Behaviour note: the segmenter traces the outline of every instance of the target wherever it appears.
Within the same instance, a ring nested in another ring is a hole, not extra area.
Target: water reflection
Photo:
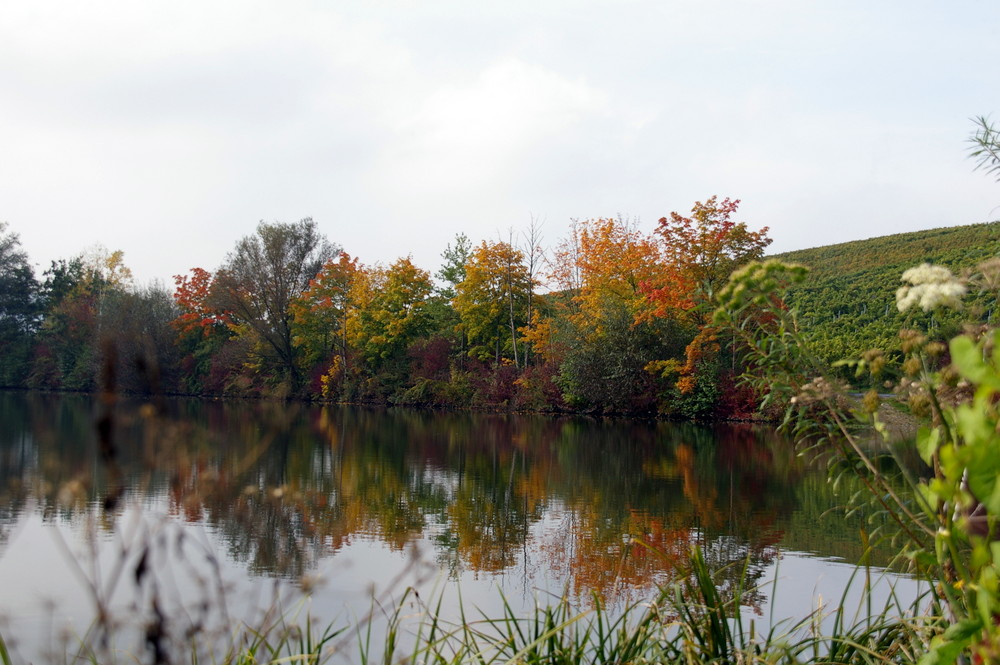
[[[789,444],[767,428],[744,425],[704,427],[687,424],[382,410],[253,402],[208,402],[171,399],[160,404],[121,403],[116,410],[115,443],[126,486],[125,506],[164,507],[174,521],[211,527],[228,556],[253,575],[297,579],[346,548],[369,541],[399,552],[416,543],[430,544],[434,561],[454,578],[491,578],[516,572],[523,586],[562,584],[573,597],[586,601],[593,594],[609,603],[635,599],[675,577],[692,543],[703,543],[710,564],[731,587],[747,565],[750,581],[759,581],[783,549],[811,552],[854,562],[860,559],[859,524],[822,515],[836,503],[822,470],[808,466]],[[19,521],[31,512],[47,521],[69,523],[99,512],[109,480],[95,453],[92,400],[88,397],[0,393],[0,557]],[[754,610],[765,601],[760,591],[744,599]]]

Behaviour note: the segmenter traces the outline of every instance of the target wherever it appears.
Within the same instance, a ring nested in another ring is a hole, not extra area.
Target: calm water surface
[[[746,564],[759,589],[745,598],[745,612],[765,624],[779,617],[802,616],[822,602],[835,604],[861,556],[862,516],[846,521],[821,467],[809,464],[768,427],[742,425],[706,426],[567,418],[440,413],[249,402],[166,401],[153,405],[125,401],[114,408],[113,447],[102,450],[95,431],[96,401],[89,397],[0,393],[0,634],[26,654],[81,636],[93,622],[96,603],[104,603],[124,625],[122,636],[153,615],[153,601],[193,623],[225,616],[246,618],[275,601],[325,622],[364,616],[376,601],[391,607],[411,585],[425,598],[444,596],[446,608],[462,603],[496,615],[503,600],[523,609],[566,593],[584,608],[597,598],[612,608],[646,598],[674,579],[692,544],[702,545],[723,586],[730,586]]]

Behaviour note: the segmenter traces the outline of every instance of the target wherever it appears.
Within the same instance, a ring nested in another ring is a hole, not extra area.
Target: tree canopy
[[[259,337],[262,355],[272,357],[277,370],[296,385],[300,378],[295,361],[296,350],[292,340],[290,303],[306,289],[325,263],[332,259],[340,249],[328,241],[310,217],[295,223],[259,223],[255,233],[240,239],[217,275],[219,304],[231,313],[236,322],[249,327]]]

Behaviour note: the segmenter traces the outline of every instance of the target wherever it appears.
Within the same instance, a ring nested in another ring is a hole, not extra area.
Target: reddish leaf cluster
[[[190,270],[191,275],[174,275],[175,285],[174,300],[182,312],[172,323],[181,335],[198,333],[206,337],[219,327],[227,327],[232,323],[230,313],[215,307],[211,301],[212,288],[214,282],[212,273],[196,266]]]

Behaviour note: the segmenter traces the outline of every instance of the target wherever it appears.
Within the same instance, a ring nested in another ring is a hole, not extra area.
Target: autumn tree
[[[339,250],[324,237],[312,219],[306,218],[296,223],[259,223],[255,233],[240,240],[217,275],[219,306],[231,312],[237,325],[245,325],[259,339],[261,360],[272,366],[279,376],[295,387],[301,382],[296,361],[297,350],[292,340],[292,315],[290,305],[308,286],[324,264]]]
[[[617,411],[650,410],[655,397],[650,378],[644,368],[650,359],[675,350],[686,331],[678,330],[672,321],[640,319],[648,306],[642,285],[656,278],[662,269],[656,241],[638,229],[636,222],[621,218],[603,218],[573,223],[569,237],[557,246],[553,254],[551,277],[569,296],[554,301],[563,306],[547,320],[536,321],[531,335],[537,350],[553,357],[551,349],[558,349],[556,358],[560,365],[559,382],[568,401],[578,406]]]
[[[664,270],[643,284],[649,307],[644,319],[687,318],[697,327],[697,333],[686,347],[683,359],[669,358],[652,361],[646,368],[664,379],[674,381],[681,413],[690,416],[701,416],[711,410],[717,400],[718,374],[721,370],[718,355],[723,346],[717,330],[710,324],[712,298],[736,268],[760,258],[771,241],[765,228],[752,232],[745,223],[732,220],[740,201],[726,198],[721,201],[714,196],[703,202],[696,202],[688,218],[673,211],[669,217],[661,218],[655,231]]]
[[[535,318],[535,305],[537,300],[535,288],[539,285],[539,279],[545,259],[546,252],[542,244],[543,240],[541,223],[533,217],[527,229],[522,232],[522,252],[525,258],[525,266],[527,273],[529,289],[525,320],[529,329]],[[532,348],[531,343],[524,346],[525,366],[529,364]]]
[[[181,335],[210,336],[214,331],[225,330],[231,323],[230,313],[218,306],[212,297],[214,281],[212,273],[199,267],[195,267],[190,270],[188,275],[174,275],[175,288],[173,297],[180,313],[172,323]]]
[[[548,272],[547,277],[556,289],[540,301],[543,307],[534,309],[528,318],[528,324],[524,330],[524,340],[538,357],[551,366],[560,366],[575,341],[575,328],[580,310],[579,298],[583,281],[581,259],[581,235],[583,224],[574,219],[570,226],[569,235],[557,245],[547,260]]]
[[[639,230],[635,222],[620,217],[573,221],[569,235],[558,244],[552,254],[549,277],[566,297],[559,300],[564,306],[560,315],[572,325],[578,336],[591,337],[600,336],[610,319],[632,320],[640,316],[647,306],[643,285],[656,278],[661,269],[656,244],[650,237]]]
[[[125,290],[133,285],[133,274],[130,268],[125,263],[123,250],[109,250],[100,245],[98,245],[89,249],[82,257],[85,279],[93,290],[100,292],[108,290]]]
[[[519,348],[520,331],[527,323],[528,302],[532,292],[531,282],[522,252],[506,242],[482,242],[472,253],[466,265],[465,279],[457,285],[454,306],[459,315],[462,329],[468,336],[471,347],[469,353],[484,360],[492,357],[497,364],[503,358],[509,358],[519,365],[524,351]]]
[[[409,257],[399,259],[388,267],[377,266],[360,270],[354,280],[349,295],[354,305],[353,311],[348,319],[348,337],[373,370],[388,369],[396,380],[403,378],[397,374],[403,370],[408,346],[426,333],[429,327],[429,320],[426,309],[427,300],[434,287],[430,274],[414,265]]]
[[[181,354],[181,364],[184,374],[181,380],[186,390],[194,392],[217,391],[220,387],[217,381],[208,380],[221,356],[220,350],[233,335],[231,314],[220,306],[215,291],[215,278],[212,273],[196,266],[186,275],[174,275],[175,288],[173,297],[178,313],[171,323],[176,333],[176,342]]]
[[[343,377],[348,370],[349,348],[347,320],[356,304],[352,296],[352,289],[361,269],[356,258],[341,252],[336,259],[328,261],[310,283],[308,288],[291,303],[293,343],[302,353],[301,361],[307,369],[325,364],[324,372]]]
[[[715,195],[703,202],[696,202],[688,218],[675,212],[659,220],[655,233],[658,238],[658,249],[665,269],[656,277],[645,282],[645,292],[652,307],[652,316],[666,316],[678,310],[691,312],[700,324],[706,324],[710,315],[704,308],[696,309],[710,300],[713,294],[721,287],[736,268],[762,257],[765,249],[772,241],[767,235],[768,228],[764,227],[758,231],[751,231],[745,223],[731,220],[741,201],[725,198],[720,202]]]

